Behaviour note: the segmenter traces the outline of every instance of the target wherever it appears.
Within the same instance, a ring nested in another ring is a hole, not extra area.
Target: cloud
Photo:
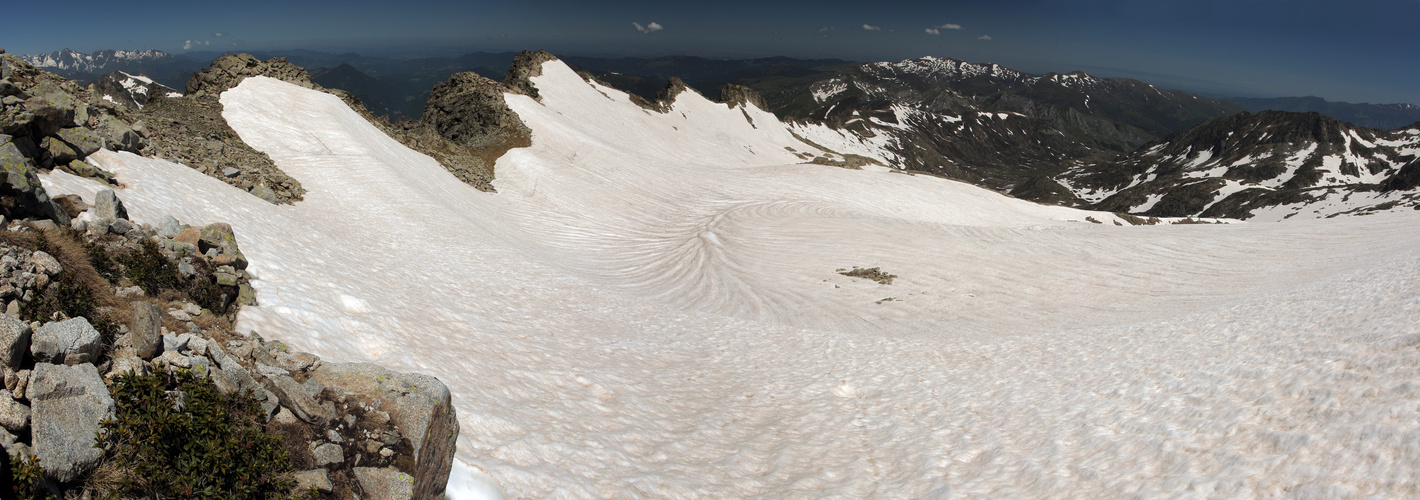
[[[863,24],[862,26],[864,30],[873,31],[880,31],[883,29],[879,26],[876,26],[867,24]]]
[[[631,23],[633,24],[638,32],[645,34],[649,34],[657,32],[663,30],[663,26],[655,22],[652,22],[644,26],[636,22]]]
[[[938,29],[934,28],[925,28],[925,33],[932,35],[940,35],[940,31]]]
[[[964,28],[961,25],[952,23],[949,23],[937,26],[937,28],[955,30],[960,30]]]
[[[212,36],[217,37],[222,37],[227,35],[227,33],[219,32],[215,33],[213,33]]]
[[[826,32],[834,29],[833,27],[825,26],[818,28],[819,33],[820,32]]]
[[[989,41],[993,38],[988,35],[983,35],[977,38],[979,40]]]
[[[189,50],[196,46],[202,45],[203,46],[210,46],[210,41],[205,40],[201,41],[193,40],[185,40],[183,47],[184,50]]]

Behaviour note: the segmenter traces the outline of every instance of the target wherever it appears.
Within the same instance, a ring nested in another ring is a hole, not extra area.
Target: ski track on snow
[[[336,361],[370,361],[436,375],[451,388],[462,428],[450,496],[569,497],[1179,497],[1414,498],[1420,467],[1420,331],[1420,235],[1411,214],[1219,226],[1115,227],[1109,215],[1036,205],[937,178],[799,164],[783,146],[809,151],[767,112],[730,109],[685,92],[666,115],[643,111],[614,90],[589,86],[559,62],[550,62],[536,80],[543,102],[509,94],[508,102],[534,132],[534,147],[510,151],[497,165],[497,194],[480,193],[372,127],[335,97],[265,78],[250,78],[221,97],[230,126],[309,190],[296,206],[273,206],[180,165],[105,150],[93,158],[125,182],[120,194],[134,220],[155,224],[166,213],[190,224],[230,221],[249,260],[261,306],[244,308],[238,326]],[[92,197],[103,186],[56,171],[44,177],[46,189]],[[899,276],[891,286],[847,277],[834,270],[877,266]]]

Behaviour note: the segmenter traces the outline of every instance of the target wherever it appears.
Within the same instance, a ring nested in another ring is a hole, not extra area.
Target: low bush
[[[289,457],[280,437],[263,431],[264,415],[255,399],[248,394],[221,394],[209,379],[184,370],[174,373],[157,373],[141,376],[130,373],[116,377],[112,390],[116,408],[114,418],[104,421],[97,445],[105,450],[105,461],[91,479],[91,487],[124,497],[137,496],[147,498],[267,498],[285,496],[292,486]]]

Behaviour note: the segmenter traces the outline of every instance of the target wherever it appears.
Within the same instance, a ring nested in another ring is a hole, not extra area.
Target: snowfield
[[[508,103],[534,132],[533,147],[511,151],[497,163],[496,195],[468,188],[431,160],[387,138],[333,96],[266,78],[251,78],[223,95],[224,115],[236,132],[309,190],[295,206],[274,206],[183,166],[124,153],[100,152],[94,160],[126,184],[119,193],[134,220],[156,224],[165,213],[191,224],[230,221],[251,264],[260,307],[244,308],[238,326],[336,361],[371,361],[439,376],[452,390],[462,429],[450,497],[640,498],[1001,498],[1416,498],[1420,492],[1420,219],[1411,214],[1247,224],[1128,227],[1106,214],[1037,205],[933,177],[802,164],[786,147],[813,152],[768,112],[727,108],[688,91],[667,115],[642,110],[620,92],[586,83],[555,60],[535,80],[543,101],[509,94]],[[91,202],[100,185],[56,171],[43,179],[51,193],[78,193]],[[898,275],[890,286],[835,273],[856,265]]]

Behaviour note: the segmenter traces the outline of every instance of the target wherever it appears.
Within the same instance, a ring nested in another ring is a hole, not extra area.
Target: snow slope
[[[250,261],[261,306],[244,308],[238,325],[338,361],[368,360],[436,375],[452,389],[462,428],[452,495],[526,497],[1034,497],[1414,497],[1420,472],[1420,295],[1420,233],[1411,214],[1225,226],[1116,227],[1108,215],[1030,204],[952,181],[893,172],[801,165],[785,146],[808,151],[769,113],[729,108],[684,92],[666,115],[645,111],[614,90],[592,86],[554,60],[535,81],[543,101],[509,94],[508,103],[534,132],[533,147],[511,151],[497,163],[497,194],[481,193],[381,133],[332,96],[265,78],[251,78],[223,95],[224,115],[239,134],[309,190],[295,206],[273,206],[182,166],[123,153],[101,152],[93,158],[128,186],[120,193],[135,220],[155,223],[167,212],[188,223],[231,222]],[[92,197],[99,185],[57,171],[43,178],[47,189]],[[899,277],[889,286],[834,273],[849,266],[878,267]]]

